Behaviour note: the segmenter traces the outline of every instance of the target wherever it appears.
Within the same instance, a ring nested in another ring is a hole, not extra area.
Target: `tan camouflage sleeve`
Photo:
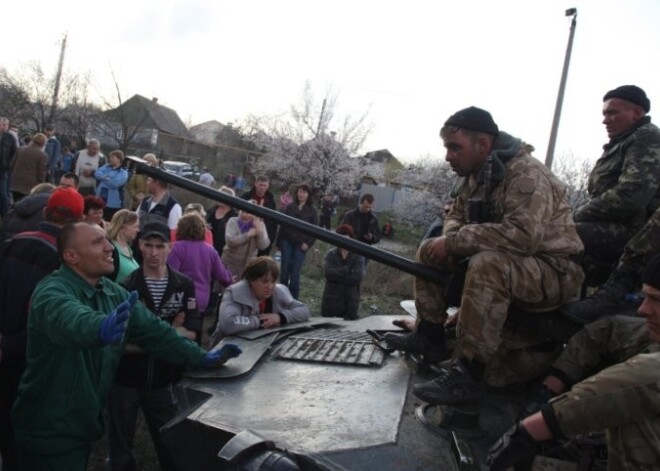
[[[457,230],[446,230],[448,254],[458,256],[469,256],[480,251],[493,250],[511,253],[523,256],[534,255],[543,239],[547,221],[551,220],[553,201],[553,191],[549,179],[534,169],[527,169],[508,176],[503,188],[500,200],[502,204],[502,222],[463,225]]]
[[[550,403],[559,427],[564,434],[569,437],[590,431],[597,431],[619,427],[629,424],[641,422],[658,415],[660,411],[660,352],[638,355],[627,361],[608,368],[576,385],[568,392],[556,398]]]

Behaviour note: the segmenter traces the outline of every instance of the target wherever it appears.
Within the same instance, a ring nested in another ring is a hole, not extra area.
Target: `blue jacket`
[[[124,186],[128,179],[128,173],[126,169],[122,168],[113,168],[109,163],[96,170],[95,177],[98,181],[96,192],[97,196],[103,198],[108,208],[122,208],[122,201],[119,189]]]
[[[52,172],[56,170],[60,169],[62,156],[61,151],[61,145],[58,139],[54,135],[47,140],[47,142],[44,151],[48,156],[48,170]]]

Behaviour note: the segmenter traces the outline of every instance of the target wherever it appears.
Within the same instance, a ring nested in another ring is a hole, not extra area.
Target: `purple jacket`
[[[229,286],[232,281],[232,273],[225,267],[215,249],[203,241],[178,240],[174,243],[167,262],[170,267],[192,278],[195,285],[198,309],[201,314],[206,310],[209,302],[212,282],[216,279],[222,286]]]

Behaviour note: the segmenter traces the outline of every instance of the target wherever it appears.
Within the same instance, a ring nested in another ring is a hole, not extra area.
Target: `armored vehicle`
[[[216,348],[227,342],[239,345],[244,352],[220,370],[189,375],[181,383],[181,412],[161,432],[174,453],[179,469],[212,470],[224,469],[249,470],[468,470],[485,469],[487,449],[515,420],[525,402],[528,385],[491,389],[480,410],[431,407],[411,395],[411,384],[433,378],[438,372],[418,359],[391,350],[382,340],[382,333],[398,329],[392,323],[393,316],[371,316],[355,321],[313,317],[307,322],[270,329],[262,329],[224,338]],[[438,271],[270,210],[143,164],[135,160],[136,170],[198,194],[294,227],[317,238],[363,255],[397,269],[435,281],[445,281]],[[554,315],[538,314],[534,319],[534,326],[559,343],[580,327],[565,319],[559,323]],[[521,324],[530,316],[518,316]],[[510,316],[511,322],[517,322],[514,311]]]

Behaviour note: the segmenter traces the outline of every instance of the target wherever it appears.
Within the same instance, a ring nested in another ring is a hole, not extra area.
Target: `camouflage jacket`
[[[604,152],[593,168],[588,181],[588,191],[591,199],[575,211],[575,222],[608,221],[639,225],[643,224],[660,204],[660,129],[650,122],[650,117],[643,118],[639,125],[625,134],[613,139],[604,146]]]
[[[493,155],[497,162],[492,172],[494,184],[491,195],[493,206],[493,222],[468,224],[468,199],[483,198],[485,190],[483,171],[476,175],[459,179],[453,193],[456,199],[453,209],[445,224],[446,247],[449,255],[463,257],[489,250],[505,252],[521,256],[535,256],[543,258],[553,265],[553,259],[566,259],[583,251],[583,245],[577,233],[570,208],[566,200],[567,189],[546,166],[529,154],[533,148],[501,131],[494,144]]]
[[[568,392],[554,399],[542,412],[552,431],[571,437],[590,431],[607,430],[608,458],[608,470],[660,470],[660,354],[655,347],[656,352],[637,355],[627,361],[603,370],[599,373],[576,385]]]

